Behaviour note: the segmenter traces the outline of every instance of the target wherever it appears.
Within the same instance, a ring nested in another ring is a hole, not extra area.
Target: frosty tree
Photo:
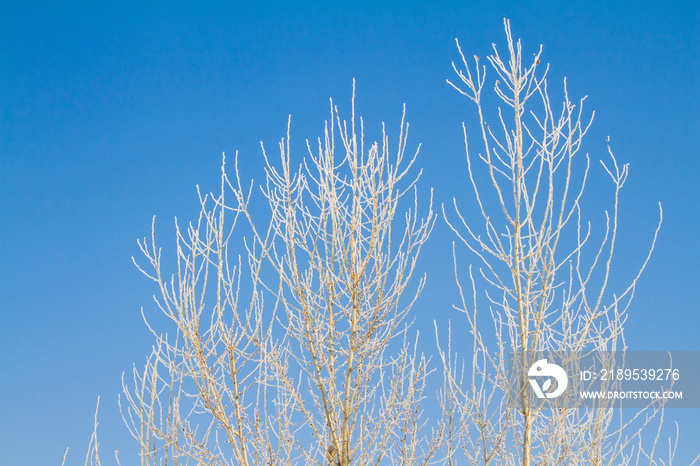
[[[183,229],[177,224],[177,273],[165,274],[154,236],[139,244],[151,270],[139,268],[159,286],[158,306],[174,325],[167,336],[154,330],[156,345],[143,370],[134,369],[132,384],[124,383],[124,416],[133,436],[140,442],[143,464],[202,462],[214,464],[427,464],[437,452],[439,437],[425,438],[420,408],[429,371],[425,358],[416,351],[414,336],[408,335],[409,313],[425,282],[422,278],[406,298],[419,253],[436,220],[429,203],[425,217],[419,216],[415,181],[409,173],[419,151],[406,156],[408,125],[401,120],[399,135],[393,145],[383,129],[381,141],[366,145],[362,118],[356,120],[353,100],[351,121],[343,121],[331,100],[331,117],[315,149],[308,143],[308,157],[295,163],[290,151],[289,130],[280,144],[276,163],[262,148],[267,174],[263,190],[271,221],[261,229],[251,214],[251,190],[243,188],[237,172],[230,178],[223,163],[220,194],[200,196],[200,218]],[[242,217],[252,232],[246,243],[247,267],[231,252]],[[401,207],[404,196],[414,197],[407,209]],[[252,289],[245,302],[242,297],[247,287]]]
[[[648,252],[632,281],[624,290],[612,291],[609,285],[618,232],[619,195],[628,175],[628,165],[619,165],[610,148],[600,167],[608,176],[612,187],[610,207],[604,211],[598,237],[583,211],[581,202],[591,166],[589,156],[579,150],[593,118],[582,111],[585,98],[573,103],[564,82],[562,103],[551,100],[547,79],[548,67],[540,63],[542,48],[528,61],[523,60],[521,43],[512,39],[509,21],[504,21],[508,51],[504,62],[495,44],[487,62],[497,75],[492,89],[500,102],[497,108],[491,107],[484,90],[487,68],[475,55],[472,69],[457,42],[462,64],[453,66],[459,80],[447,82],[475,104],[478,115],[478,157],[464,125],[468,176],[479,216],[466,218],[457,201],[445,217],[462,245],[478,260],[478,270],[462,266],[455,248],[454,267],[462,302],[458,308],[467,318],[467,332],[473,344],[471,357],[464,361],[455,356],[452,341],[457,334],[453,328],[447,345],[440,352],[445,374],[442,402],[445,414],[447,459],[450,464],[540,465],[545,464],[661,464],[656,448],[663,417],[663,402],[653,404],[627,418],[607,400],[601,400],[592,408],[573,401],[569,407],[552,410],[530,398],[527,371],[519,370],[516,393],[513,397],[507,361],[511,353],[520,369],[532,366],[536,354],[555,351],[572,355],[571,362],[584,353],[625,350],[623,326],[638,280],[651,255],[661,223],[661,215]],[[669,463],[674,453],[669,447]]]

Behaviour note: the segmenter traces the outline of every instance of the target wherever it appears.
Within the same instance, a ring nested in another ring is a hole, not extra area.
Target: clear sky
[[[245,177],[261,180],[260,140],[272,149],[285,133],[288,114],[292,115],[292,149],[301,157],[305,139],[318,137],[328,116],[328,98],[332,96],[342,111],[348,111],[353,77],[357,79],[357,111],[373,129],[386,120],[389,132],[398,127],[404,102],[410,124],[409,147],[422,143],[419,165],[424,169],[423,188],[434,186],[438,205],[454,196],[470,201],[460,123],[472,119],[473,107],[444,82],[452,76],[450,61],[459,59],[453,42],[457,36],[467,56],[489,54],[492,41],[504,46],[502,18],[510,18],[514,35],[523,39],[526,56],[544,44],[543,60],[552,65],[551,78],[557,82],[567,75],[572,98],[588,95],[588,109],[597,111],[586,148],[594,161],[605,155],[605,137],[609,135],[618,160],[630,163],[631,174],[623,193],[618,267],[620,287],[640,264],[655,227],[658,201],[664,205],[664,222],[654,255],[640,283],[626,328],[627,344],[634,350],[700,350],[700,307],[698,279],[700,275],[700,86],[700,3],[689,1],[510,2],[488,1],[432,2],[249,2],[241,7],[218,1],[190,7],[178,2],[28,2],[3,2],[0,28],[0,465],[59,465],[66,446],[71,446],[70,464],[81,462],[90,435],[95,401],[101,395],[100,433],[103,464],[110,464],[112,450],[119,449],[123,465],[135,462],[135,445],[119,418],[117,403],[121,373],[143,362],[153,342],[140,317],[140,306],[152,313],[153,284],[139,274],[130,259],[138,254],[136,239],[149,234],[152,214],[158,215],[158,230],[167,247],[174,215],[187,220],[197,212],[195,185],[215,189],[222,151],[239,151]],[[415,309],[418,328],[430,335],[433,319],[454,318],[450,251],[451,233],[440,219],[420,262],[429,282]],[[681,424],[679,464],[698,451],[699,410],[672,410],[666,419]]]

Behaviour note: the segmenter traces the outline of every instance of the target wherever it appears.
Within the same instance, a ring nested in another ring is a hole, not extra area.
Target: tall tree
[[[504,62],[495,44],[487,61],[497,74],[493,89],[502,106],[492,107],[484,90],[487,69],[475,55],[473,72],[457,41],[463,67],[452,64],[459,79],[451,85],[475,104],[478,116],[479,164],[474,163],[474,152],[463,124],[468,176],[476,202],[476,216],[467,219],[455,200],[452,214],[444,214],[450,227],[481,266],[475,278],[471,265],[466,272],[458,262],[459,252],[455,247],[454,266],[462,304],[457,308],[467,317],[467,331],[473,340],[471,367],[466,371],[453,353],[452,332],[447,348],[440,351],[445,371],[444,406],[449,464],[463,464],[464,457],[472,464],[524,465],[557,464],[629,464],[648,456],[654,462],[657,436],[642,442],[642,432],[653,418],[662,419],[663,402],[652,404],[628,420],[605,399],[588,408],[575,399],[556,410],[532,397],[527,370],[546,352],[566,354],[571,365],[584,353],[624,350],[623,324],[638,280],[654,248],[658,227],[648,252],[630,285],[618,292],[610,292],[611,267],[618,237],[619,194],[628,176],[628,165],[619,165],[608,144],[608,157],[600,161],[612,184],[610,209],[604,212],[602,234],[597,235],[581,209],[590,167],[590,158],[579,151],[594,116],[583,114],[584,98],[572,103],[564,79],[562,104],[552,103],[546,77],[549,67],[541,64],[541,47],[529,62],[523,60],[521,43],[512,39],[509,21],[504,21],[508,52]]]

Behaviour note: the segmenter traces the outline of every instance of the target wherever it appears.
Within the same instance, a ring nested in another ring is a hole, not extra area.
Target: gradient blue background
[[[502,17],[510,17],[514,35],[523,38],[526,56],[544,44],[543,62],[552,63],[552,81],[568,77],[572,98],[588,95],[587,107],[598,112],[586,148],[594,161],[605,155],[604,137],[610,135],[618,160],[631,163],[631,174],[623,193],[617,287],[622,285],[639,265],[655,227],[658,201],[664,205],[664,222],[655,253],[639,285],[626,330],[628,347],[638,350],[699,350],[700,178],[700,8],[697,2],[493,2],[369,2],[253,3],[234,6],[220,1],[194,7],[172,2],[3,2],[0,12],[0,465],[59,465],[65,448],[70,445],[69,464],[82,464],[97,396],[101,394],[100,435],[103,464],[111,464],[112,450],[121,450],[122,464],[136,464],[135,443],[128,435],[116,408],[122,372],[142,363],[153,342],[138,312],[143,305],[153,315],[153,285],[130,262],[139,253],[135,239],[150,234],[151,215],[157,214],[159,236],[165,246],[171,244],[173,216],[189,220],[197,211],[195,184],[215,190],[222,151],[239,151],[244,178],[262,179],[261,139],[273,152],[291,113],[293,149],[299,157],[304,154],[304,139],[320,136],[331,96],[347,116],[353,77],[357,79],[357,107],[375,139],[382,120],[395,137],[404,101],[410,126],[409,147],[422,143],[423,191],[434,185],[438,205],[456,195],[465,205],[473,198],[466,181],[461,121],[473,122],[473,107],[444,82],[452,76],[450,61],[458,59],[453,38],[458,37],[467,56],[489,54],[492,41],[504,46]],[[433,320],[459,319],[450,307],[456,300],[450,261],[452,235],[440,219],[421,262],[421,272],[428,273],[428,284],[414,311],[430,351]],[[671,410],[666,417],[669,426],[677,419],[682,430],[677,465],[698,454],[699,410]]]

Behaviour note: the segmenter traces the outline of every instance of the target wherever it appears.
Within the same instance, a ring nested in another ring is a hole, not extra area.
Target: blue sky
[[[134,267],[130,258],[138,254],[136,239],[149,234],[152,215],[157,215],[160,236],[167,245],[174,215],[189,220],[197,211],[195,185],[215,189],[222,151],[239,152],[244,177],[262,180],[261,140],[271,149],[285,135],[287,116],[292,115],[292,149],[302,156],[305,139],[318,137],[328,116],[328,97],[348,112],[353,78],[357,79],[357,110],[374,129],[385,120],[390,133],[400,123],[402,104],[406,103],[410,145],[421,144],[422,187],[435,187],[437,205],[455,196],[466,202],[472,199],[467,182],[460,122],[473,119],[473,107],[444,82],[452,76],[450,61],[459,59],[453,40],[457,36],[466,55],[488,55],[492,41],[504,46],[502,18],[510,17],[514,36],[521,37],[527,54],[544,45],[543,60],[552,65],[551,78],[556,82],[567,76],[573,98],[588,95],[587,108],[597,113],[585,147],[594,161],[605,155],[604,139],[609,134],[618,160],[630,163],[631,174],[623,193],[618,267],[620,287],[641,263],[655,226],[658,201],[664,206],[664,222],[654,255],[640,283],[626,328],[627,344],[634,350],[700,350],[700,305],[697,297],[700,272],[700,138],[700,7],[694,2],[439,2],[310,2],[306,4],[259,2],[235,6],[219,1],[196,6],[170,2],[5,2],[0,19],[0,418],[0,465],[59,464],[66,446],[71,446],[72,465],[81,460],[90,435],[95,401],[101,395],[100,434],[104,463],[117,448],[125,465],[136,451],[117,412],[121,373],[142,362],[153,344],[140,316],[141,305],[152,311],[153,286]],[[450,307],[457,297],[451,289],[450,242],[454,239],[441,219],[423,255],[422,269],[428,276],[427,288],[415,308],[418,328],[430,335],[433,319],[456,317]],[[666,417],[681,424],[680,465],[696,450],[700,426],[698,410],[673,410]]]

